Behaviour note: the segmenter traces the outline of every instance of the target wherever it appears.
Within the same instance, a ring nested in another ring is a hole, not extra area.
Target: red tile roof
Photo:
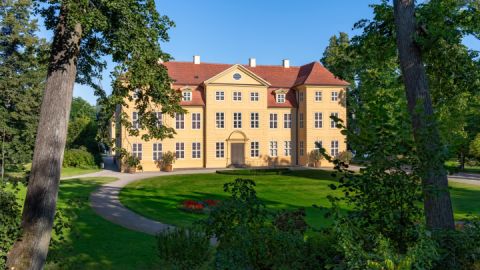
[[[283,103],[276,103],[273,93],[274,88],[286,88],[290,89],[296,86],[304,84],[309,85],[324,85],[347,86],[348,83],[337,78],[318,62],[313,62],[302,66],[294,66],[287,68],[280,66],[265,66],[259,65],[255,67],[243,65],[248,69],[263,79],[270,83],[268,103],[269,107],[292,107],[296,106],[294,91],[290,90],[287,94],[287,102]],[[207,63],[195,64],[192,62],[167,62],[163,64],[167,67],[169,76],[174,80],[174,85],[184,85],[197,86],[197,89],[192,93],[192,102],[182,102],[182,105],[204,105],[205,103],[201,84],[212,77],[233,66],[232,64],[219,64]]]

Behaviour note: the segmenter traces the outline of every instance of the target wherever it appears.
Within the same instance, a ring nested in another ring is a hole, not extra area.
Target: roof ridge
[[[233,64],[229,63],[225,63],[207,62],[202,62],[199,64],[195,64],[198,65],[206,64],[209,65],[240,65],[248,67],[250,67],[249,64],[237,63]],[[281,68],[284,66],[280,65],[266,64],[268,65],[256,65],[256,67],[277,67]],[[190,61],[167,61],[163,63],[184,63],[191,64],[193,65],[194,63]],[[300,65],[298,66],[291,66],[288,68],[299,68],[305,65]],[[304,64],[307,65],[312,63],[307,63],[309,64]]]

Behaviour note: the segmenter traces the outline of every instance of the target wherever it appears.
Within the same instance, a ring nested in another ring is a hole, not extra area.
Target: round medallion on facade
[[[240,80],[242,76],[240,75],[242,74],[236,73],[234,74],[233,75],[233,79],[238,80]]]

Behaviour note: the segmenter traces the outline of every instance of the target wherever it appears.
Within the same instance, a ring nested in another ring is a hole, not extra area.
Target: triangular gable
[[[235,64],[227,69],[212,77],[204,81],[205,84],[217,83],[238,84],[254,84],[266,86],[270,86],[270,83],[243,66],[238,64]],[[237,80],[234,79],[233,76],[236,73],[240,74],[241,78]]]

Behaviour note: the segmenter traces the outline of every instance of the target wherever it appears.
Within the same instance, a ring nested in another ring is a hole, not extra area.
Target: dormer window
[[[286,94],[288,90],[284,89],[277,89],[275,92],[275,96],[277,104],[278,103],[285,103],[286,99]]]
[[[187,87],[185,87],[180,89],[182,92],[182,101],[191,101],[192,99],[192,92],[191,88]]]

